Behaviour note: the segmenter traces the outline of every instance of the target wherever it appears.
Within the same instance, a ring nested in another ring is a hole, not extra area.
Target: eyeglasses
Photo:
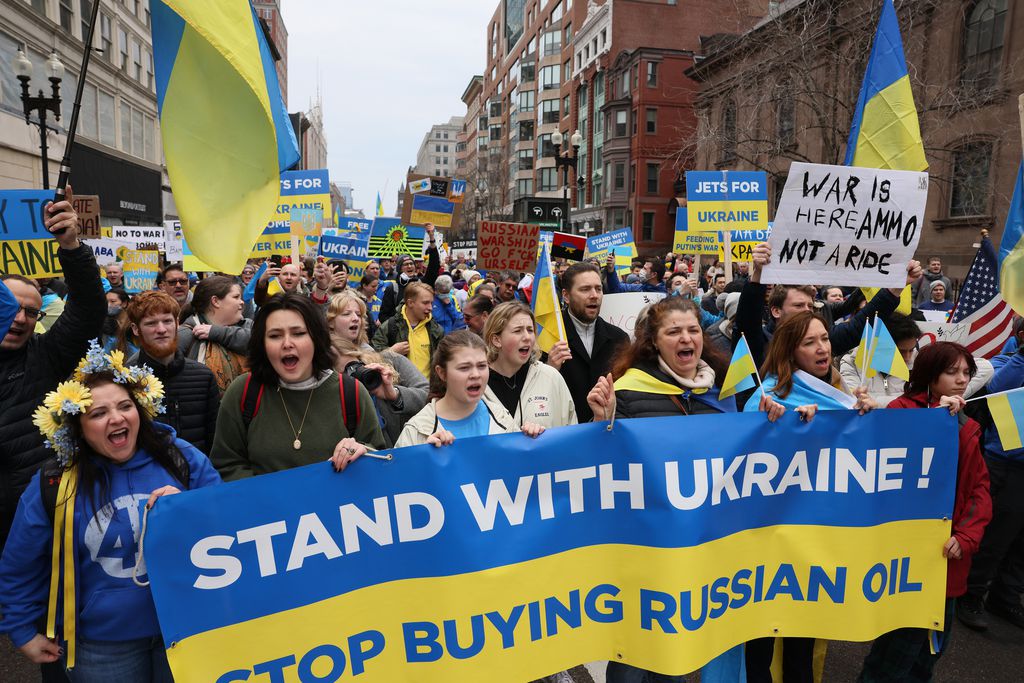
[[[45,312],[40,309],[32,307],[20,306],[18,310],[15,314],[20,311],[24,311],[26,318],[30,319],[39,320],[45,318]]]
[[[164,282],[171,286],[179,286],[188,284],[188,279],[168,279]]]

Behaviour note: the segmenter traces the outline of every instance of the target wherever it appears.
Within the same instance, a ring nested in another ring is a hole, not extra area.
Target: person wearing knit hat
[[[930,295],[929,300],[922,303],[917,308],[922,311],[932,311],[949,312],[953,310],[954,304],[952,300],[946,300],[947,290],[945,282],[940,279],[935,279],[930,286]]]
[[[380,309],[379,320],[381,325],[395,315],[404,300],[404,291],[409,282],[420,281],[432,288],[440,272],[440,256],[435,241],[434,225],[429,223],[425,226],[428,241],[428,245],[426,253],[427,265],[425,273],[421,276],[417,274],[415,261],[407,254],[397,255],[395,262],[396,285],[385,289]]]

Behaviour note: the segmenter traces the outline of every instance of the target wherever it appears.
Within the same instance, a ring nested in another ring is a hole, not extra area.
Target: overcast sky
[[[392,216],[396,205],[396,192],[409,166],[414,166],[419,143],[432,124],[445,122],[453,115],[464,115],[466,109],[460,98],[472,76],[484,72],[486,28],[499,0],[374,0],[366,1],[281,0],[282,12],[288,33],[288,111],[308,111],[320,83],[331,181],[350,181],[354,188],[355,207],[373,214],[377,191],[381,192],[386,214]]]

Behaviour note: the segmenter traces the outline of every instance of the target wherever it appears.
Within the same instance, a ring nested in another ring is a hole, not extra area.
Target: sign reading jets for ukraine
[[[292,248],[291,233],[291,215],[293,209],[321,210],[321,215],[330,215],[330,203],[329,175],[327,170],[308,170],[306,171],[288,171],[281,174],[281,199],[275,215],[253,247],[250,258],[267,258],[272,255],[289,255]]]
[[[767,175],[763,172],[729,171],[687,171],[686,176],[688,227],[689,232],[701,232],[727,230],[758,230],[767,228]]]
[[[145,560],[173,675],[180,681],[303,680],[444,681],[537,679],[587,660],[609,659],[672,675],[692,671],[735,644],[776,634],[864,642],[899,627],[934,628],[943,622],[947,566],[940,549],[949,537],[956,475],[957,419],[941,410],[877,410],[861,417],[854,411],[822,411],[810,423],[789,412],[767,430],[764,414],[720,414],[624,420],[550,429],[534,441],[519,433],[458,440],[440,449],[427,445],[394,451],[390,462],[361,458],[340,475],[326,462],[163,498],[149,513]],[[717,435],[699,451],[663,448],[682,432]]]
[[[770,240],[772,251],[771,263],[763,269],[761,281],[766,284],[801,282],[825,282],[835,285],[904,288],[906,275],[905,266],[915,253],[923,228],[923,218],[928,190],[928,173],[919,172],[795,163],[791,167],[776,215]]]
[[[31,278],[59,277],[64,274],[56,253],[59,246],[45,226],[45,206],[54,199],[53,191],[37,190],[0,190],[0,271],[7,274],[16,274]]]

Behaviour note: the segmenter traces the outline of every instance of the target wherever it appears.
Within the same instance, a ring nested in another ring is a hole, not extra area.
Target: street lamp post
[[[576,174],[578,159],[578,152],[582,142],[582,136],[577,129],[570,138],[570,142],[572,149],[571,154],[562,155],[560,151],[564,138],[560,131],[553,132],[551,140],[554,147],[556,166],[556,173],[560,167],[563,172],[563,199],[565,199],[566,210],[562,218],[562,231],[568,233],[568,222],[569,218],[568,201],[569,173],[570,167]],[[582,186],[584,179],[580,178],[578,183]]]
[[[42,162],[43,189],[49,189],[47,125],[47,111],[53,112],[55,120],[60,120],[61,99],[59,86],[64,74],[64,66],[53,51],[45,64],[47,77],[51,84],[52,97],[45,97],[43,90],[39,89],[37,97],[30,94],[30,82],[33,65],[22,50],[19,49],[13,65],[16,76],[21,83],[21,98],[24,110],[26,123],[31,124],[31,114],[38,111],[40,134],[40,143]]]

